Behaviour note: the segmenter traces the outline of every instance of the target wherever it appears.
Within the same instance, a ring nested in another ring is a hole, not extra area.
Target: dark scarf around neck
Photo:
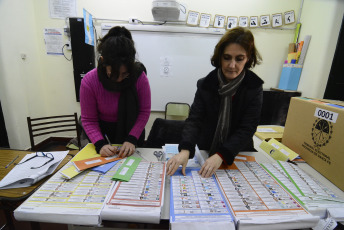
[[[221,102],[219,112],[219,116],[217,125],[213,140],[209,152],[210,155],[213,155],[219,147],[221,145],[222,145],[227,138],[229,134],[230,130],[230,126],[232,105],[232,98],[235,93],[240,85],[245,75],[245,69],[234,79],[229,82],[227,82],[222,72],[221,68],[218,68],[218,72],[217,75],[219,83],[219,89],[218,91],[221,97]]]
[[[112,91],[120,91],[120,96],[118,106],[118,114],[117,127],[115,131],[115,138],[114,143],[118,144],[122,144],[127,138],[137,119],[139,112],[139,102],[137,93],[136,84],[137,80],[144,70],[146,74],[146,69],[142,63],[136,62],[132,71],[129,77],[118,84],[106,84],[110,79],[106,78],[106,73],[99,75],[99,68],[98,71],[98,76],[105,89]]]

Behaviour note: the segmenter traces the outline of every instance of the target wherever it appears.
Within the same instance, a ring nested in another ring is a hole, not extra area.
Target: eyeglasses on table
[[[39,152],[35,152],[37,153],[33,156],[29,158],[24,161],[17,164],[18,165],[25,163],[37,157],[42,157],[49,158],[49,160],[40,166],[35,167],[31,167],[31,169],[35,169],[40,168],[52,161],[54,160],[54,156],[51,153],[47,152],[49,153]]]

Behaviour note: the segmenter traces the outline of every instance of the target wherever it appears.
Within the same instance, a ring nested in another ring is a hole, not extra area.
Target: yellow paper
[[[266,152],[276,160],[284,161],[296,159],[295,158],[299,155],[290,149],[286,146],[276,140],[272,138],[272,139],[269,140],[269,142],[263,141],[260,146],[260,148],[264,150]]]
[[[81,151],[79,151],[76,155],[71,161],[78,161],[92,158],[101,156],[96,152],[95,147],[92,143],[88,143]],[[70,179],[81,173],[82,171],[77,170],[77,168],[73,165],[68,168],[62,171],[61,170],[61,174],[69,179]],[[120,146],[122,145],[116,144],[112,144],[112,146]]]
[[[276,160],[285,161],[289,160],[288,159],[288,157],[286,155],[279,151],[273,146],[267,142],[265,141],[263,141],[260,146],[260,148],[270,155],[270,156]],[[271,138],[270,140],[272,140]]]
[[[76,169],[77,168],[73,165],[68,168],[62,171],[61,172],[62,175],[67,178],[70,179],[79,174],[80,172]]]
[[[92,143],[88,143],[81,151],[79,151],[76,155],[71,161],[77,161],[92,158],[100,156],[97,152],[96,153],[95,147]]]
[[[96,157],[101,156],[96,152],[95,147],[92,143],[88,143],[83,149],[77,153],[75,157],[71,160],[72,162]],[[78,171],[76,167],[73,165],[62,171],[61,172],[62,175],[67,178],[70,179],[82,172],[80,171]]]
[[[272,138],[276,138],[275,139],[280,141],[282,138],[284,130],[284,127],[280,126],[258,126],[255,135],[262,140],[268,141],[269,140]]]

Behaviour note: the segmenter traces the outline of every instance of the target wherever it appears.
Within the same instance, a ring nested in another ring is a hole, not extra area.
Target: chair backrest
[[[183,126],[184,128],[185,121],[183,120],[168,120],[160,118],[156,118],[151,129],[148,137],[146,142],[145,143],[144,147],[149,148],[161,148],[166,144],[177,144],[181,141]]]
[[[186,103],[174,102],[168,102],[165,107],[165,119],[178,120],[185,120],[189,115],[190,109],[190,105]]]
[[[27,117],[27,120],[29,132],[31,146],[31,150],[36,150],[35,137],[49,134],[54,133],[58,133],[71,131],[75,131],[77,137],[79,149],[80,149],[81,144],[80,143],[80,135],[78,121],[77,113],[75,113],[71,115],[63,115],[57,116],[43,117],[35,118]]]

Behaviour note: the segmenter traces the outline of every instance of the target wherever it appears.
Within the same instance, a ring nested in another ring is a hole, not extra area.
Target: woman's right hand
[[[118,154],[117,149],[117,147],[116,146],[112,146],[108,144],[109,145],[105,145],[101,148],[100,152],[99,152],[102,157],[106,157],[113,156],[116,154]]]
[[[180,153],[177,154],[168,160],[167,165],[167,175],[169,175],[171,176],[176,172],[180,165],[182,165],[182,172],[184,176],[186,175],[185,172],[186,165],[187,165],[190,153],[188,150],[181,150]]]

